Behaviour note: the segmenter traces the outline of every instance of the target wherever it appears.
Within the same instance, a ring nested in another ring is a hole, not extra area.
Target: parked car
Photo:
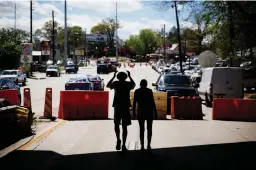
[[[254,69],[243,69],[243,84],[245,89],[249,92],[254,88],[255,90],[256,88],[256,70]]]
[[[75,73],[75,75],[78,71],[78,66],[73,63],[68,63],[65,68],[65,70],[66,74],[71,73]]]
[[[184,75],[174,74],[164,74],[160,75],[156,82],[157,83],[153,83],[152,86],[155,86],[155,90],[161,92],[167,92],[167,103],[171,103],[170,97],[173,96],[199,96],[196,90],[192,85],[189,77]],[[167,114],[171,113],[170,112],[170,105],[168,104],[167,107]]]
[[[89,81],[93,83],[93,90],[99,90],[104,91],[105,84],[104,83],[104,78],[103,80],[100,76],[96,75],[87,75]]]
[[[11,80],[7,78],[1,77],[0,78],[0,90],[14,89],[18,91],[20,104],[21,104],[21,97],[20,86],[16,84]]]
[[[80,75],[72,77],[71,77],[65,85],[65,90],[93,90],[94,88],[94,83],[89,81],[88,76],[86,75]]]
[[[227,98],[243,98],[243,73],[241,68],[235,67],[211,67],[203,69],[202,76],[200,84],[196,85],[198,86],[198,92],[202,100],[204,100],[206,104],[208,107],[212,106],[212,102],[214,98],[222,97]]]
[[[59,67],[54,65],[50,65],[50,67],[49,65],[46,71],[46,76],[54,76],[59,77],[61,74],[60,68]]]
[[[22,72],[19,70],[4,70],[1,75],[0,77],[4,77],[9,79],[16,83],[18,86],[19,82],[20,84],[21,82],[24,87],[26,84],[26,75]]]

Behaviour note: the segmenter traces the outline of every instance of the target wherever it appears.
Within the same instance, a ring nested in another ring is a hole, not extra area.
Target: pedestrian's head
[[[143,87],[147,87],[147,80],[146,79],[142,79],[140,83],[140,86]]]
[[[117,75],[117,79],[120,81],[125,81],[127,78],[127,74],[124,72],[119,72]]]

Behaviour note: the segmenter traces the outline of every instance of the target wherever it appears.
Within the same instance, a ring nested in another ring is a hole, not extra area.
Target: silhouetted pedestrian
[[[115,71],[113,78],[108,82],[107,87],[115,90],[114,101],[113,100],[114,114],[114,120],[116,137],[117,139],[116,150],[120,150],[121,149],[120,130],[119,125],[122,124],[123,131],[123,135],[122,151],[127,151],[127,149],[125,145],[128,131],[127,133],[127,126],[131,125],[131,118],[129,108],[131,107],[130,98],[130,90],[134,89],[135,85],[135,83],[131,77],[129,71],[127,71],[130,82],[126,81],[128,75],[124,72],[120,72],[117,74],[117,78],[119,81],[112,81],[115,79],[117,71],[116,73]]]
[[[134,95],[133,110],[133,116],[135,119],[136,115],[136,103],[138,103],[138,105],[137,116],[140,128],[140,136],[141,146],[141,150],[144,150],[144,141],[145,121],[147,121],[147,136],[148,142],[147,149],[150,150],[151,150],[152,127],[154,117],[156,120],[157,118],[157,113],[156,106],[154,100],[153,93],[151,89],[147,88],[147,82],[144,78],[140,83],[140,88],[136,90],[135,91]]]

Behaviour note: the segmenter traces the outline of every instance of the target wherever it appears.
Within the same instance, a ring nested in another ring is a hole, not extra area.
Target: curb
[[[40,80],[46,79],[46,77],[41,77],[43,78],[27,78],[27,79]]]

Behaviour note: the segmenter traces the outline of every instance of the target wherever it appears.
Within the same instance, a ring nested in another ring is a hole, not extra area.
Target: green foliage
[[[116,20],[111,18],[106,18],[108,19],[103,19],[101,23],[98,24],[93,27],[92,26],[91,33],[98,34],[106,34],[108,39],[108,45],[110,48],[114,47],[114,38],[116,27],[117,29],[121,28],[121,26],[119,22],[118,21],[116,25]]]
[[[0,68],[3,69],[13,69],[18,67],[20,60],[21,50],[20,46],[16,44],[13,42],[6,42],[6,43],[1,45],[0,48]]]
[[[19,44],[24,41],[27,41],[29,36],[29,35],[26,31],[18,29],[12,29],[14,28],[9,29],[1,28],[0,31],[0,45],[3,44],[11,42],[13,42],[17,44]]]
[[[138,54],[143,55],[153,52],[153,47],[156,47],[159,42],[159,40],[160,36],[155,31],[148,29],[144,29],[140,31],[139,35],[131,35],[127,41],[125,43],[126,46],[133,50]]]

